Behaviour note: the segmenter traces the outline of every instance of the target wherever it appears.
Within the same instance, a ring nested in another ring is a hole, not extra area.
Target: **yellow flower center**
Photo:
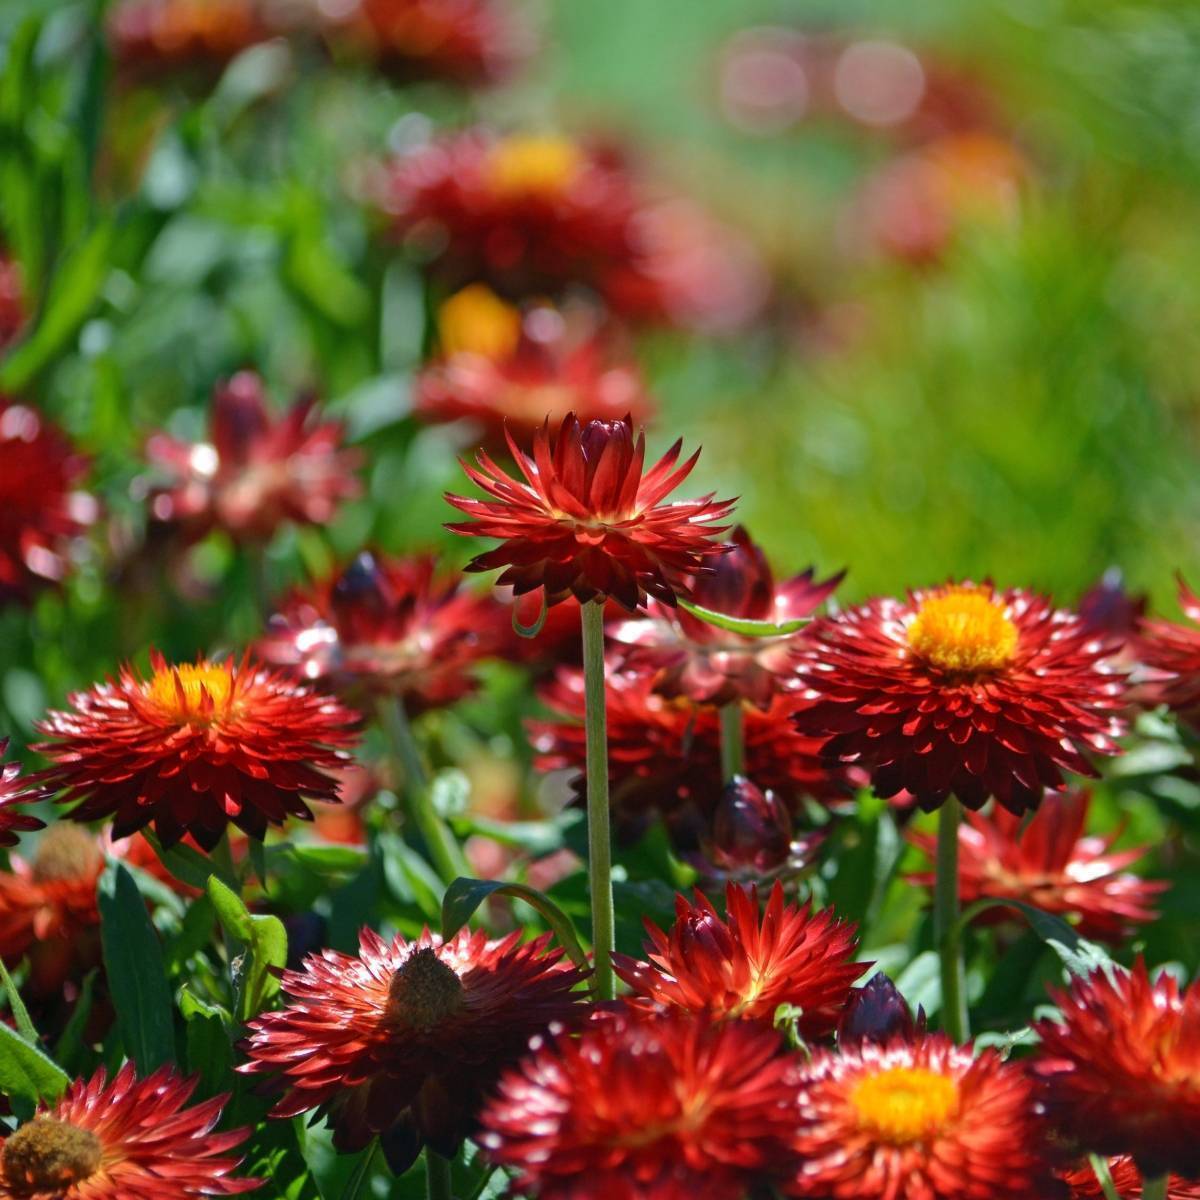
[[[1007,615],[1002,604],[992,599],[985,590],[967,587],[951,587],[931,595],[922,602],[907,634],[909,646],[921,659],[946,671],[973,674],[997,670],[1008,664],[1016,651],[1018,636],[1017,627]]]
[[[509,357],[517,348],[521,331],[521,318],[518,310],[498,297],[486,285],[474,284],[461,290],[441,305],[438,315],[438,329],[441,348],[446,355],[470,353],[497,360]]]
[[[48,829],[39,839],[32,869],[35,880],[42,883],[69,880],[88,879],[98,872],[103,862],[103,855],[96,837],[80,826],[61,821]]]
[[[494,193],[508,198],[533,194],[553,196],[565,190],[573,180],[583,162],[583,154],[577,145],[569,139],[550,135],[524,135],[508,137],[490,149],[485,165],[486,182]]]
[[[58,1195],[95,1174],[101,1163],[103,1149],[100,1140],[91,1132],[66,1122],[46,1117],[38,1117],[23,1126],[7,1139],[0,1154],[5,1192],[15,1194]]]
[[[228,665],[203,662],[198,664],[163,668],[156,671],[147,686],[147,697],[167,715],[180,723],[213,721],[228,713],[233,691],[233,673]]]
[[[447,1017],[454,1016],[463,1006],[465,993],[460,977],[454,969],[440,959],[434,946],[425,946],[412,953],[394,974],[389,987],[388,1013],[397,1023],[409,1029],[426,1032],[436,1027]]]
[[[958,1089],[955,1080],[923,1068],[897,1067],[864,1078],[851,1089],[850,1101],[860,1129],[885,1142],[897,1145],[928,1139],[942,1129],[958,1107]]]

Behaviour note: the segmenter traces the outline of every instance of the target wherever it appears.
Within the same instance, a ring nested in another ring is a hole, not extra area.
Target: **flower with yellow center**
[[[955,1111],[958,1101],[958,1089],[954,1080],[926,1069],[906,1067],[896,1067],[861,1079],[850,1091],[850,1101],[863,1131],[889,1144],[899,1145],[928,1139],[942,1130]]]
[[[30,1192],[57,1194],[93,1176],[102,1161],[102,1147],[100,1141],[93,1133],[69,1123],[46,1117],[39,1117],[18,1129],[4,1144],[0,1159],[4,1177],[18,1188],[27,1187]]]
[[[494,194],[509,198],[531,195],[558,195],[565,191],[575,179],[584,162],[584,156],[579,146],[569,139],[554,135],[514,135],[499,141],[490,151],[485,161],[484,169],[487,185]]]
[[[1017,627],[1008,616],[1004,605],[991,597],[987,590],[969,587],[951,587],[930,594],[920,605],[907,633],[908,644],[912,651],[926,662],[948,672],[974,675],[1001,669],[1013,659],[1018,643]]]
[[[233,675],[230,665],[202,661],[194,665],[164,666],[156,670],[146,685],[146,694],[164,713],[182,723],[214,720],[228,713],[233,693]]]
[[[521,316],[516,307],[505,302],[484,284],[472,284],[458,292],[440,306],[438,314],[438,332],[442,353],[448,357],[465,352],[494,360],[504,360],[515,352],[521,337]]]

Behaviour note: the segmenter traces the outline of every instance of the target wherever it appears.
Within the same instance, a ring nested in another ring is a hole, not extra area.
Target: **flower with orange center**
[[[644,432],[634,439],[632,420],[579,422],[572,413],[551,437],[548,423],[534,436],[532,457],[520,449],[509,434],[507,442],[525,482],[512,478],[482,449],[477,456],[479,470],[463,464],[468,477],[493,499],[484,500],[447,494],[447,500],[474,520],[448,525],[454,533],[499,538],[503,544],[473,559],[465,569],[476,572],[505,567],[498,583],[512,586],[518,596],[542,587],[547,605],[558,604],[573,594],[581,603],[612,598],[632,613],[651,595],[668,605],[677,604],[677,592],[689,595],[694,579],[725,546],[711,539],[728,527],[713,524],[729,514],[733,501],[715,501],[711,494],[692,501],[662,502],[692,471],[700,451],[677,468],[682,442],[678,442],[646,472]]]
[[[19,833],[37,830],[43,827],[43,821],[22,811],[23,806],[45,799],[49,793],[38,781],[22,778],[20,763],[2,763],[0,767],[0,847],[10,847],[17,844]],[[7,753],[9,738],[0,738],[0,760]]]
[[[117,678],[71,696],[72,711],[50,711],[38,729],[52,739],[36,747],[55,764],[44,774],[48,784],[63,790],[65,802],[80,802],[70,815],[79,822],[113,818],[113,835],[122,838],[151,823],[165,847],[173,845],[189,832],[204,849],[212,849],[232,822],[250,836],[262,840],[269,824],[281,825],[289,815],[311,820],[304,798],[329,801],[337,799],[336,785],[320,768],[337,768],[347,760],[341,748],[353,744],[355,715],[335,701],[245,658],[241,664],[200,660],[194,665],[172,666],[156,653],[152,655],[153,675],[144,680],[126,666]]]
[[[1130,973],[1119,968],[1074,978],[1067,990],[1051,990],[1062,1019],[1040,1019],[1034,1026],[1042,1045],[1032,1069],[1042,1082],[1048,1114],[1059,1130],[1082,1150],[1107,1155],[1130,1155],[1147,1178],[1173,1171],[1191,1179],[1200,1178],[1200,1044],[1200,981],[1181,991],[1176,979],[1165,973],[1152,983],[1140,957]]]
[[[777,1008],[783,1003],[799,1008],[798,1029],[805,1038],[819,1038],[833,1031],[855,981],[871,964],[852,960],[857,946],[854,925],[837,920],[831,910],[813,913],[811,907],[785,903],[782,884],[775,882],[761,920],[757,887],[729,883],[726,892],[727,919],[723,921],[705,896],[697,891],[695,904],[677,895],[675,923],[667,933],[646,920],[648,961],[639,962],[623,955],[614,955],[614,970],[638,996],[651,1003],[680,1007],[718,1019],[743,1019],[772,1024]]]
[[[798,1119],[793,1138],[794,1172],[782,1190],[788,1195],[833,1200],[1021,1200],[1054,1195],[1032,1083],[1020,1066],[1004,1062],[991,1048],[975,1055],[970,1047],[958,1047],[942,1034],[918,1035],[881,1043],[865,1039],[836,1053],[820,1051],[799,1072],[796,1080]]]
[[[0,1141],[0,1200],[172,1200],[241,1194],[261,1186],[258,1180],[232,1177],[241,1160],[230,1154],[248,1136],[246,1129],[214,1132],[228,1096],[219,1096],[188,1108],[187,1103],[196,1086],[165,1067],[139,1080],[129,1063],[108,1083],[103,1067],[89,1080],[75,1079],[57,1105],[39,1108],[34,1118]]]
[[[1085,791],[1072,791],[1060,796],[1050,796],[1024,827],[1021,818],[999,807],[988,815],[970,812],[959,830],[959,896],[964,905],[983,900],[1017,900],[1044,911],[1076,919],[1080,933],[1087,938],[1120,942],[1134,927],[1155,920],[1154,901],[1168,884],[1143,879],[1124,870],[1145,854],[1146,846],[1113,852],[1116,836],[1084,836],[1091,796]],[[936,839],[929,835],[910,833],[908,838],[933,858]],[[935,877],[930,873],[911,876],[911,882],[932,888]],[[1005,910],[987,910],[982,919],[994,919]]]
[[[581,1010],[580,971],[561,965],[562,951],[548,949],[549,934],[521,945],[519,930],[496,942],[465,929],[445,943],[426,932],[413,943],[398,935],[390,943],[364,928],[358,958],[330,950],[308,957],[302,970],[284,973],[285,1009],[260,1015],[251,1025],[246,1072],[274,1074],[288,1090],[271,1114],[286,1119],[312,1110],[330,1117],[338,1150],[359,1150],[378,1134],[394,1172],[404,1171],[425,1144],[452,1158],[462,1138],[473,1132],[481,1100],[503,1069],[520,1057],[530,1038],[556,1021],[572,1021]]]
[[[1105,1194],[1103,1187],[1091,1163],[1085,1162],[1076,1167],[1058,1173],[1069,1188],[1070,1200],[1104,1200]],[[1142,1176],[1131,1158],[1124,1156],[1108,1160],[1109,1173],[1119,1200],[1142,1200]],[[1166,1195],[1168,1200],[1200,1200],[1200,1183],[1191,1183],[1177,1176],[1172,1176],[1169,1181]]]
[[[1013,813],[1036,808],[1047,789],[1064,790],[1063,770],[1093,777],[1097,773],[1084,753],[1118,754],[1116,740],[1123,732],[1124,681],[1107,660],[1114,648],[1072,613],[1053,609],[1047,599],[1019,590],[998,594],[991,587],[965,583],[914,593],[907,602],[881,598],[812,625],[796,661],[807,691],[796,721],[802,733],[824,739],[824,753],[833,760],[863,768],[880,796],[891,797],[905,789],[927,811],[938,807],[953,793],[969,808],[979,808],[992,796]]]
[[[759,1025],[737,1022],[714,1023],[678,1010],[660,1013],[619,1010],[593,1020],[579,1037],[536,1038],[527,1057],[503,1077],[481,1120],[486,1129],[481,1141],[492,1160],[519,1173],[515,1188],[539,1200],[740,1200],[751,1185],[779,1175],[787,1161],[786,1146],[794,1120],[787,1083],[790,1060],[781,1054],[778,1034]]]
[[[1138,638],[1133,643],[1137,657],[1147,670],[1149,678],[1137,688],[1137,700],[1147,706],[1165,705],[1195,729],[1200,729],[1200,630],[1159,618],[1143,620]],[[1179,583],[1180,604],[1184,613],[1193,624],[1200,624],[1200,600],[1180,578]]]

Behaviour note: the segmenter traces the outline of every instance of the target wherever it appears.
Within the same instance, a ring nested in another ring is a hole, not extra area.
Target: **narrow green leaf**
[[[236,974],[236,1015],[239,1021],[245,1023],[262,1011],[278,992],[280,984],[277,972],[287,963],[287,934],[282,922],[275,916],[252,914],[238,895],[218,878],[212,875],[208,882],[208,894],[218,918],[226,932],[245,946],[245,955]]]
[[[1073,928],[1062,919],[1023,902],[1009,899],[987,899],[976,902],[964,910],[959,920],[960,927],[964,928],[982,912],[995,907],[1015,909],[1024,915],[1033,931],[1056,953],[1069,972],[1074,975],[1087,975],[1098,969],[1110,971],[1117,966],[1102,947],[1081,937]]]
[[[72,1010],[71,1015],[55,1047],[54,1057],[69,1073],[76,1073],[77,1060],[84,1048],[84,1035],[92,1013],[96,980],[99,972],[94,967],[84,978],[79,996]]]
[[[742,636],[754,638],[783,637],[796,633],[813,619],[808,617],[777,623],[732,617],[692,603],[681,598],[678,605],[691,615],[707,624]]]
[[[141,831],[162,864],[176,879],[202,891],[207,888],[209,878],[215,875],[221,878],[227,885],[235,882],[211,859],[192,847],[182,843],[177,844],[168,850],[163,847],[152,829],[148,827]]]
[[[17,988],[1,959],[0,962],[0,982],[3,986],[8,998],[10,1008],[19,1033],[29,1045],[38,1045],[39,1037]]]
[[[63,1094],[69,1082],[67,1075],[41,1050],[23,1040],[19,1033],[0,1022],[0,1094],[13,1100],[22,1100],[31,1106],[39,1101],[54,1102]]]
[[[233,1047],[229,1031],[233,1024],[232,1015],[219,1006],[207,1003],[185,986],[180,992],[179,1007],[185,1022],[187,1067],[189,1072],[199,1075],[201,1096],[210,1096],[226,1089],[233,1060]]]

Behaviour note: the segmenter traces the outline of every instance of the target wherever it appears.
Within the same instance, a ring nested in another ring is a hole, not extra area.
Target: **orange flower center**
[[[46,1117],[38,1117],[21,1127],[5,1141],[0,1156],[5,1192],[56,1195],[92,1176],[100,1166],[103,1147],[96,1134],[66,1122]]]
[[[233,674],[228,665],[203,662],[199,664],[163,668],[155,672],[146,689],[147,696],[163,713],[181,724],[196,722],[208,723],[228,714],[233,692]]]
[[[412,953],[394,974],[389,987],[388,1012],[395,1021],[404,1027],[426,1033],[438,1026],[445,1018],[455,1015],[463,1006],[465,992],[460,978],[455,970],[439,958],[435,947],[425,946]]]
[[[1018,638],[1017,627],[1007,615],[1003,604],[992,599],[985,590],[967,587],[951,587],[930,595],[921,604],[907,634],[908,645],[916,655],[928,663],[949,672],[979,674],[1000,669],[1008,664],[1015,654]]]
[[[897,1067],[863,1078],[851,1089],[850,1102],[861,1130],[884,1142],[899,1145],[928,1139],[942,1129],[957,1109],[959,1088],[953,1079],[923,1068]]]
[[[87,879],[97,874],[103,863],[103,855],[95,837],[80,826],[60,821],[47,830],[39,839],[32,868],[34,879],[41,883],[70,880]]]
[[[518,346],[521,330],[521,318],[517,309],[501,299],[485,285],[473,284],[461,290],[441,305],[438,315],[438,329],[441,348],[446,355],[469,353],[500,361],[511,356]]]
[[[581,167],[584,158],[578,146],[567,138],[549,135],[526,135],[506,138],[492,148],[485,162],[486,183],[495,194],[508,198],[530,195],[556,196],[568,187]]]

